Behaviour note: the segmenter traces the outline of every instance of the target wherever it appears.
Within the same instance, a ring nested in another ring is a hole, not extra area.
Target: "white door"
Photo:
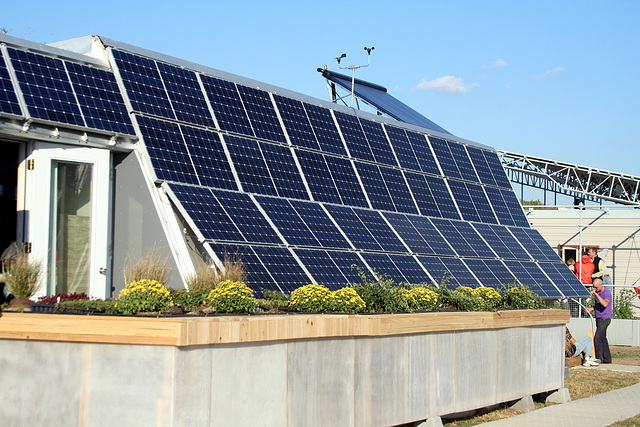
[[[110,279],[109,265],[110,229],[109,217],[111,196],[110,179],[110,151],[104,149],[67,146],[34,142],[30,153],[23,165],[25,170],[24,219],[25,230],[24,241],[31,244],[31,256],[45,265],[46,279],[37,296],[64,293],[84,292],[93,297],[104,298],[110,295],[107,289]]]

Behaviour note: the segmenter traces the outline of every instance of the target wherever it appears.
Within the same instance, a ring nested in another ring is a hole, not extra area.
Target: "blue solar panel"
[[[498,157],[497,153],[483,150],[483,154],[490,170],[494,176],[495,181],[497,186],[507,189],[511,190],[512,188],[511,184],[505,172],[501,162]]]
[[[293,249],[294,252],[302,262],[313,277],[316,283],[326,286],[331,290],[336,290],[344,287],[355,280],[356,278],[348,266],[337,265],[333,258],[329,255],[329,251],[308,249]],[[360,261],[358,264],[362,264]]]
[[[435,157],[426,139],[425,135],[415,132],[407,130],[406,132],[412,146],[420,167],[420,171],[425,173],[442,176],[442,174],[436,162]]]
[[[279,121],[272,102],[267,92],[246,86],[238,85],[237,87],[253,128],[256,137],[279,142],[286,143],[283,131]]]
[[[179,202],[194,222],[205,239],[216,241],[243,242],[246,240],[232,219],[209,189],[199,187],[174,184],[169,185],[176,196]]]
[[[509,229],[516,238],[520,241],[531,256],[535,260],[557,261],[560,259],[557,254],[542,237],[537,230],[529,228],[510,227]]]
[[[230,165],[223,148],[219,135],[215,132],[189,126],[180,126],[189,154],[197,175],[200,184],[205,186],[230,190],[238,190]]]
[[[256,197],[257,201],[282,235],[289,245],[312,247],[323,247],[319,240],[315,238],[307,223],[300,217],[295,209],[288,200],[284,199],[265,197]]]
[[[136,135],[114,75],[108,71],[68,62],[66,67],[81,109],[88,127],[110,131],[123,134]]]
[[[319,153],[303,150],[296,150],[295,152],[308,185],[315,201],[325,202],[339,204],[342,202],[337,188],[325,159],[330,157]]]
[[[158,62],[157,65],[162,81],[167,92],[176,117],[178,120],[203,126],[211,127],[215,127],[213,119],[209,110],[202,90],[198,81],[195,73],[186,69]]]
[[[363,217],[365,221],[369,220],[373,224],[365,224],[359,216],[352,208],[327,205],[326,209],[356,249],[363,250],[374,250],[381,251],[385,250],[382,245],[386,242],[388,246],[397,248],[403,245],[398,241],[393,242],[392,231],[388,228],[382,232],[386,235],[376,236],[374,233],[384,226],[379,223],[374,225],[370,218]],[[382,243],[378,242],[377,237],[381,239]],[[367,226],[372,225],[371,231]]]
[[[249,192],[268,195],[277,195],[277,191],[275,187],[270,173],[261,149],[261,142],[252,139],[230,136],[225,136],[225,142],[231,156],[232,161],[244,191]]]
[[[117,50],[112,50],[113,54],[133,109],[137,111],[171,119],[176,119],[175,115],[162,81],[156,62],[150,59]]]
[[[380,166],[380,170],[382,177],[386,184],[387,191],[388,191],[396,211],[413,214],[417,214],[418,211],[409,189],[406,181],[401,171],[397,169],[393,169],[388,167]]]
[[[259,258],[254,252],[250,246],[239,246],[219,244],[213,244],[212,247],[220,261],[224,261],[227,258],[232,261],[240,261],[243,265],[247,273],[247,284],[255,291],[257,297],[262,297],[262,289],[283,292],[287,291],[279,286],[276,280],[267,270]]]
[[[309,283],[310,279],[287,248],[262,246],[252,246],[254,252],[266,269],[283,291],[288,293],[303,285]]]
[[[331,220],[327,214],[318,203],[305,202],[292,200],[290,203],[300,217],[310,230],[314,237],[320,242],[320,246],[325,248],[350,249],[351,247],[345,238]]]
[[[301,199],[309,199],[307,191],[293,157],[292,148],[274,144],[260,142],[259,145],[278,195],[282,197]]]
[[[25,51],[9,48],[9,55],[24,97],[30,116],[34,118],[80,126],[86,126],[82,116],[70,83],[62,60],[56,59]]]
[[[464,286],[477,287],[478,283],[461,259],[455,258],[443,258],[419,256],[417,260],[426,268],[436,285],[440,286],[444,284],[450,289],[454,289],[458,286]]]
[[[456,165],[463,179],[468,181],[475,182],[480,182],[465,148],[462,144],[450,141],[447,141],[447,144],[452,155],[456,163]]]
[[[4,54],[0,50],[0,111],[6,113],[17,115],[23,115],[11,81],[9,73],[4,60]]]
[[[485,156],[483,150],[470,146],[466,147],[470,159],[474,166],[480,180],[484,184],[488,185],[497,186],[497,183],[493,173],[490,168]]]
[[[318,150],[321,150],[321,146],[316,139],[314,131],[301,101],[288,98],[274,94],[274,99],[292,145]]]
[[[530,227],[529,221],[527,219],[520,203],[512,189],[499,189],[503,200],[504,200],[510,215],[514,222],[516,226],[528,228]]]
[[[429,139],[434,152],[440,166],[445,176],[454,178],[463,179],[463,177],[456,163],[456,159],[450,151],[448,143],[443,139],[430,136]]]
[[[548,263],[542,262],[538,264],[551,280],[561,293],[565,296],[588,297],[589,293],[584,286],[563,262]]]
[[[339,194],[342,204],[351,206],[362,207],[368,207],[367,200],[356,175],[352,163],[348,159],[326,155],[324,159],[328,167],[332,179]]]
[[[399,162],[400,167],[416,171],[421,171],[416,155],[404,129],[399,128],[392,126],[386,125],[385,128],[390,141]]]
[[[185,144],[183,140],[180,128],[177,124],[150,118],[141,115],[138,119],[139,126],[156,174],[159,179],[197,185],[200,183]]]
[[[466,257],[496,257],[493,253],[471,226],[467,223],[443,219],[432,218],[431,221],[444,238],[454,249],[459,256]]]
[[[376,209],[391,211],[396,211],[395,207],[388,189],[380,171],[380,167],[374,164],[359,162],[355,162],[356,168],[361,179],[366,192],[373,208]]]
[[[422,215],[455,219],[460,219],[460,215],[445,183],[444,179],[416,173],[405,172],[405,176]]]
[[[219,79],[206,75],[202,75],[201,80],[210,104],[220,129],[244,135],[255,136],[245,109],[235,84],[231,82]]]
[[[521,284],[529,287],[540,296],[544,298],[557,298],[562,296],[560,292],[539,267],[538,263],[532,262],[508,260],[505,260],[504,263],[511,272],[518,280]]]
[[[334,114],[343,136],[349,149],[349,153],[351,157],[372,162],[376,161],[370,146],[367,140],[359,120],[358,117],[340,112],[334,111]]]
[[[345,148],[330,112],[328,109],[305,103],[304,106],[319,144],[322,151],[334,154],[345,156],[347,155]]]
[[[376,162],[379,163],[396,167],[398,166],[398,162],[397,162],[385,133],[381,124],[370,120],[360,119],[361,124],[373,155]]]
[[[483,286],[496,288],[499,289],[506,288],[509,284],[513,284],[517,282],[516,279],[509,271],[502,262],[498,260],[480,259],[465,259],[464,261]]]
[[[363,252],[362,255],[363,259],[380,275],[393,280],[395,284],[406,283],[410,283],[410,281],[404,273],[401,267],[395,264],[394,260],[388,254],[380,253]],[[416,262],[416,268],[419,268],[418,264]]]
[[[491,223],[497,223],[496,219],[490,204],[483,190],[482,186],[465,182],[452,180],[448,180],[449,186],[460,211],[464,219],[468,221],[473,221]]]
[[[510,259],[531,260],[528,254],[508,230],[507,228],[501,226],[477,223],[472,225],[500,258]]]

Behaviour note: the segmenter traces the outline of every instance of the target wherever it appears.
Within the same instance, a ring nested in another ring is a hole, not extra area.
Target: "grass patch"
[[[571,369],[569,377],[565,381],[565,386],[569,391],[572,400],[577,400],[640,383],[640,372],[620,372],[589,368],[576,367]],[[490,411],[485,409],[476,411],[475,416],[463,419],[447,420],[443,418],[443,425],[449,427],[468,427],[515,416],[522,413],[502,405],[497,409]],[[640,366],[640,347],[611,346],[612,362],[618,364]],[[640,426],[640,415],[611,425],[617,427],[623,427]],[[549,405],[542,403],[535,403],[536,410]],[[598,381],[594,381],[595,374],[597,370]]]

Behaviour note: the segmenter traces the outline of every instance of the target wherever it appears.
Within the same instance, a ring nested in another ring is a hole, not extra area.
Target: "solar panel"
[[[112,50],[112,52],[117,64],[119,72],[131,103],[134,110],[141,112],[171,119],[176,119],[174,112],[165,89],[155,61],[141,56],[118,50]]]
[[[65,64],[79,104],[88,127],[106,130],[123,134],[136,135],[114,75],[109,71],[67,62]]]
[[[124,134],[139,132],[142,160],[164,184],[180,214],[221,260],[226,250],[241,252],[248,270],[251,287],[289,291],[314,280],[334,289],[360,280],[353,264],[391,276],[396,282],[439,282],[445,277],[448,286],[501,286],[517,282],[536,287],[543,297],[585,296],[584,289],[538,232],[532,230],[495,152],[448,135],[445,139],[392,121],[307,99],[275,88],[268,91],[253,86],[245,80],[170,63],[167,58],[131,53],[124,48],[112,48],[115,72],[9,47],[9,58],[0,61],[0,107],[4,113],[22,115],[12,83],[19,84],[31,117]],[[11,60],[18,81],[12,82],[5,61]],[[128,112],[123,100],[129,98],[133,112]],[[129,116],[134,116],[139,127],[133,128]]]
[[[17,115],[23,115],[16,95],[12,84],[9,72],[5,64],[3,51],[0,51],[0,111],[6,113]]]
[[[26,104],[31,117],[54,122],[60,122],[80,126],[86,126],[62,60],[8,47],[9,55]]]
[[[158,62],[157,67],[161,77],[162,82],[169,98],[177,119],[181,121],[214,128],[215,126],[213,119],[209,110],[202,90],[194,72],[183,68],[170,65],[162,62]]]
[[[262,297],[262,289],[283,292],[287,292],[278,283],[274,277],[269,273],[258,256],[254,252],[251,246],[241,246],[221,244],[213,244],[212,247],[219,260],[222,261],[226,258],[232,261],[240,261],[244,267],[247,274],[247,285],[254,289],[257,297]]]

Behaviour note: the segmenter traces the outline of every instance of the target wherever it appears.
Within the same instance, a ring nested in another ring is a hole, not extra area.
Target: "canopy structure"
[[[257,290],[269,289],[287,292],[307,283],[319,283],[334,289],[359,281],[358,272],[385,274],[396,282],[499,287],[514,283],[529,285],[544,298],[587,297],[588,293],[555,252],[529,224],[495,150],[452,135],[378,89],[359,82],[357,90],[364,96],[383,98],[393,119],[370,114],[100,37],[91,37],[47,47],[4,36],[0,38],[0,138],[6,143],[45,138],[55,143],[54,134],[80,134],[80,138],[56,142],[62,145],[90,144],[94,149],[120,153],[117,167],[138,173],[142,182],[120,178],[125,174],[116,172],[112,189],[115,199],[137,186],[145,193],[119,204],[111,224],[115,235],[133,235],[140,211],[147,213],[144,222],[155,220],[183,278],[194,272],[197,257],[220,264],[226,255],[239,256],[248,270],[248,284]],[[334,81],[346,79],[332,74]],[[126,250],[115,245],[115,252]]]

